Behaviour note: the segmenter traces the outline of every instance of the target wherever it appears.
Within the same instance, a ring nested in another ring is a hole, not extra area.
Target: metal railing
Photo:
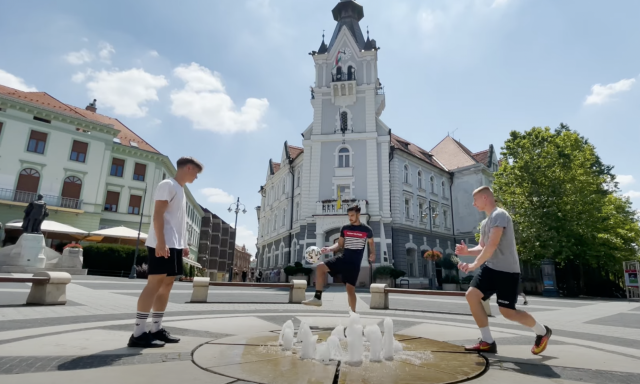
[[[361,209],[361,213],[367,213],[366,208],[366,204],[367,204],[365,200],[351,200],[343,200],[339,209],[338,207],[338,201],[336,200],[317,202],[316,214],[328,215],[333,214],[346,214],[349,207],[357,203]]]
[[[0,188],[0,200],[20,202],[21,203],[29,203],[36,200],[38,193],[2,188]],[[52,195],[47,195],[43,194],[43,201],[50,206],[74,209],[80,209],[82,204],[82,199],[78,199]]]
[[[333,74],[332,75],[332,82],[355,81],[357,81],[357,77],[355,73],[354,72],[351,76],[347,73],[343,72],[341,75]]]
[[[386,94],[384,92],[384,87],[380,87],[376,88],[376,94],[378,95],[382,95]]]

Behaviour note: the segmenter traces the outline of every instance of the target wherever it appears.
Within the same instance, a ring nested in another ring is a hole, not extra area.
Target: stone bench
[[[208,298],[209,288],[211,286],[242,287],[278,288],[286,288],[290,289],[289,298],[289,303],[301,303],[306,299],[305,294],[307,287],[307,280],[294,280],[290,283],[255,283],[233,282],[212,282],[208,277],[195,277],[193,281],[193,290],[190,302],[195,303],[206,303]]]
[[[370,289],[371,296],[370,305],[370,309],[389,309],[389,293],[400,294],[423,295],[436,296],[451,296],[464,297],[467,292],[457,291],[422,290],[416,289],[389,288],[387,284],[371,284]],[[482,301],[485,311],[489,317],[491,315],[491,311],[489,301]]]
[[[31,288],[25,304],[44,305],[65,305],[67,301],[66,294],[66,287],[71,281],[71,274],[64,272],[37,272],[31,277],[0,276],[0,283],[32,283]]]

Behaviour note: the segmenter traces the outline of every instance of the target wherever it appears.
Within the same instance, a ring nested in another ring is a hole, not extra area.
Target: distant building
[[[252,255],[248,252],[245,246],[241,246],[235,245],[234,268],[234,281],[241,281],[241,276],[243,271],[247,271],[247,276],[250,276],[250,267],[251,259]]]
[[[207,269],[207,275],[213,281],[227,281],[228,277],[228,271],[235,246],[234,241],[235,229],[215,214],[203,207],[201,207],[204,213],[200,235],[200,239],[198,257],[198,262]]]

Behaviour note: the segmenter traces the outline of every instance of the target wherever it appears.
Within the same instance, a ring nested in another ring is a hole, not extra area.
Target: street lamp
[[[231,282],[233,277],[233,267],[235,255],[235,249],[237,234],[237,225],[238,213],[241,212],[244,214],[247,212],[244,204],[240,203],[239,196],[236,202],[231,204],[228,209],[228,213],[235,212],[234,238],[233,240],[234,248],[231,255],[231,261],[229,269],[229,274],[228,281]],[[240,210],[242,206],[242,211]]]
[[[140,210],[140,217],[138,235],[136,244],[136,248],[134,256],[134,259],[129,279],[136,279],[137,275],[136,266],[136,261],[138,254],[140,239],[140,235],[143,217],[144,205],[146,196],[147,188],[147,183],[145,183],[145,189],[143,194],[142,203]],[[150,224],[153,225],[153,223]]]
[[[435,212],[432,211],[431,202],[429,199],[428,210],[426,213],[425,211],[421,212],[422,218],[429,217],[430,231],[433,234],[433,220],[437,219],[439,215],[439,210],[438,212],[437,208]],[[430,268],[431,272],[429,280],[430,280],[430,288],[433,289],[435,288],[435,261],[432,260],[433,264],[429,263]]]

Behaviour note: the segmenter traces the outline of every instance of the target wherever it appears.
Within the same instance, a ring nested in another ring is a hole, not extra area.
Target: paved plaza
[[[183,340],[178,344],[167,344],[164,348],[144,350],[128,348],[126,344],[133,328],[137,297],[146,281],[75,275],[67,290],[68,303],[64,306],[42,307],[24,305],[30,284],[0,284],[0,380],[3,384],[60,383],[131,383],[138,382],[171,383],[182,381],[202,380],[208,383],[247,383],[234,377],[231,367],[227,376],[214,373],[206,365],[216,357],[195,353],[210,344],[229,345],[228,353],[233,354],[235,342],[259,335],[276,335],[287,320],[293,320],[296,330],[302,320],[315,329],[330,329],[347,321],[348,307],[343,287],[333,286],[323,294],[323,308],[311,308],[287,303],[288,291],[279,289],[211,287],[207,304],[190,304],[191,283],[176,282],[163,323],[166,329]],[[485,354],[489,368],[468,383],[636,383],[640,368],[640,304],[623,300],[555,299],[532,296],[526,309],[555,331],[548,347],[542,356],[534,356],[529,352],[535,337],[531,331],[501,318],[493,297],[491,327],[498,345],[498,354]],[[381,327],[386,316],[394,320],[394,332],[408,338],[422,338],[459,345],[474,342],[480,336],[464,299],[456,297],[422,297],[390,295],[390,310],[369,310],[370,295],[362,290],[358,295],[358,309],[364,325],[377,324]],[[303,381],[290,375],[297,368],[268,370],[281,360],[275,355],[269,363],[259,362],[263,368],[254,378],[255,382],[276,383],[333,383],[321,378],[322,365],[307,372]],[[376,378],[360,378],[343,382],[376,383]],[[434,372],[424,369],[425,376]]]

